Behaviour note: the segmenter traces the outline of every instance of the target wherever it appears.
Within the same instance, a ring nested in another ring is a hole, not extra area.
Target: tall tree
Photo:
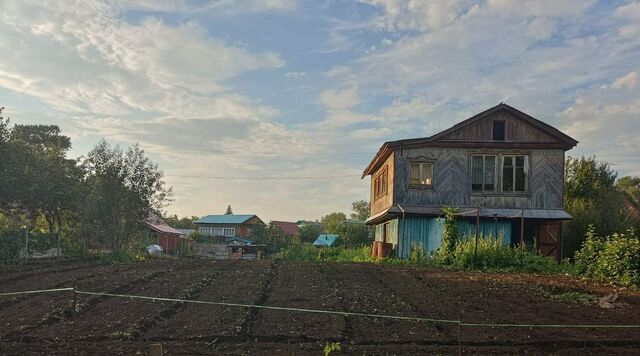
[[[230,205],[229,204],[226,210],[225,215],[232,215],[233,213],[232,209]]]
[[[362,221],[366,221],[370,215],[370,209],[369,202],[365,200],[359,200],[352,203],[352,208],[353,212],[350,215],[351,219]]]
[[[321,219],[321,223],[323,224],[325,232],[329,234],[334,234],[338,233],[339,227],[343,222],[347,219],[345,214],[341,212],[335,212],[324,216]]]
[[[75,209],[77,201],[77,195],[82,176],[82,172],[76,161],[65,158],[71,146],[70,138],[61,134],[60,127],[53,125],[17,125],[12,129],[10,138],[14,151],[24,157],[24,161],[16,163],[22,170],[22,178],[27,184],[16,187],[16,191],[20,192],[23,205],[31,209],[39,209],[38,213],[43,215],[47,222],[51,242],[57,241],[57,247],[60,248],[60,244],[65,214]]]
[[[144,229],[144,223],[151,211],[161,211],[170,199],[172,194],[170,188],[166,188],[162,173],[155,164],[146,157],[143,150],[136,144],[125,152],[118,146],[112,147],[104,140],[90,152],[84,162],[84,167],[88,173],[87,184],[89,191],[86,212],[87,221],[91,224],[96,235],[100,237],[102,241],[109,244],[112,250],[122,250],[131,247],[132,243],[136,238],[141,236]]]

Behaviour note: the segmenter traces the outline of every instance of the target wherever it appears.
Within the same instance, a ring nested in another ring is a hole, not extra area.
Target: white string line
[[[9,296],[16,295],[31,294],[44,293],[53,292],[72,291],[75,289],[73,288],[57,288],[55,289],[34,290],[26,291],[12,292],[4,293],[0,293],[0,296]]]
[[[60,288],[54,289],[2,293],[0,296],[52,292],[72,291],[77,294],[105,296],[134,299],[199,304],[249,308],[276,310],[338,315],[345,316],[355,316],[412,321],[416,321],[436,323],[445,323],[471,327],[502,327],[525,328],[594,328],[598,329],[607,328],[622,328],[626,329],[635,328],[640,328],[640,324],[542,324],[476,323],[463,322],[460,320],[438,319],[415,317],[399,316],[389,315],[325,310],[258,305],[234,303],[202,301],[173,298],[155,297],[143,296],[98,292],[82,291],[72,288]]]
[[[390,319],[429,322],[458,324],[461,322],[454,320],[436,319],[417,317],[396,316],[392,315],[337,311],[315,309],[297,308],[272,306],[245,304],[238,303],[216,302],[192,300],[188,300],[173,298],[156,297],[142,296],[96,292],[92,292],[76,290],[75,293],[80,294],[106,296],[157,301],[162,301],[186,303],[214,305],[223,306],[263,309],[289,311],[325,314],[331,314],[345,316],[357,316]]]

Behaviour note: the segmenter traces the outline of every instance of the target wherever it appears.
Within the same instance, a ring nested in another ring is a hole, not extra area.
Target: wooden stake
[[[520,238],[520,242],[521,250],[525,251],[524,250],[524,209],[521,209],[521,221]]]
[[[480,208],[477,208],[476,221],[476,234],[475,238],[474,257],[474,267],[477,267],[477,251],[478,241],[480,229]]]
[[[158,343],[154,344],[151,344],[149,347],[149,355],[152,356],[163,356],[163,349],[162,344]]]

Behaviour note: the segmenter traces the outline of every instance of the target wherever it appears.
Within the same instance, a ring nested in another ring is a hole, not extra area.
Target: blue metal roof
[[[338,239],[339,235],[327,235],[323,234],[318,236],[318,237],[313,244],[315,246],[332,246],[335,242]]]
[[[241,224],[245,222],[256,215],[238,215],[232,214],[230,215],[210,215],[203,217],[193,223],[198,224]]]

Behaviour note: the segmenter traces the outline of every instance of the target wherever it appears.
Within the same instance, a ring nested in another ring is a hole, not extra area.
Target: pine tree
[[[225,213],[225,215],[232,215],[233,213],[232,209],[230,205],[229,204]]]

